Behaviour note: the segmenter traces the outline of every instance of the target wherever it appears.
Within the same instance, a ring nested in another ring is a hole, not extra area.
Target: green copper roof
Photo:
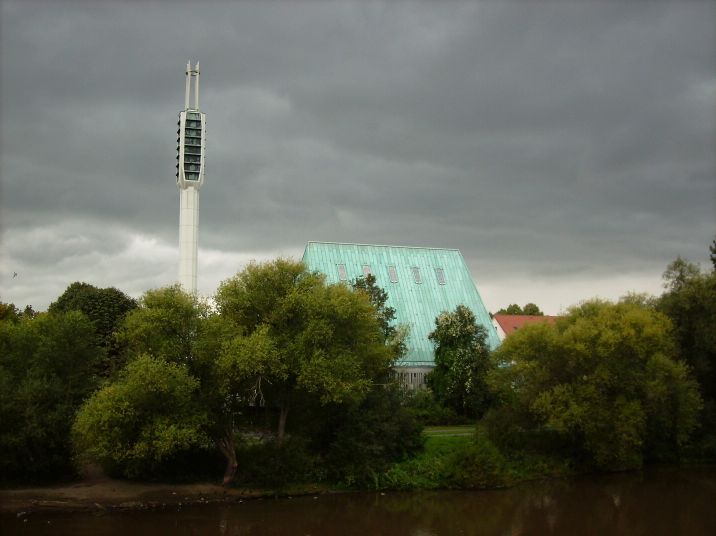
[[[388,305],[396,309],[396,323],[409,325],[408,353],[398,366],[434,366],[434,348],[427,336],[435,328],[434,320],[442,311],[453,311],[460,303],[468,306],[474,313],[478,322],[487,329],[489,346],[493,349],[499,345],[499,339],[466,264],[459,250],[449,249],[315,242],[309,242],[304,251],[303,262],[311,269],[325,274],[329,283],[335,283],[343,280],[349,283],[369,270],[375,277],[378,285],[388,292]]]

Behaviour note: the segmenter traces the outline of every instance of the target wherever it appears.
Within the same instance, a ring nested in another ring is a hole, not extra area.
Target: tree
[[[667,267],[663,275],[664,283],[664,287],[669,291],[677,291],[684,287],[689,281],[699,276],[700,272],[699,266],[686,260],[679,256],[671,263]]]
[[[17,322],[21,319],[21,314],[17,307],[12,303],[6,303],[0,302],[0,322],[5,321],[13,322]]]
[[[386,373],[395,356],[385,342],[380,320],[366,293],[355,292],[343,285],[326,285],[322,275],[309,272],[303,264],[283,259],[263,264],[251,264],[242,272],[221,284],[216,295],[216,301],[221,315],[244,330],[244,335],[250,336],[262,328],[271,340],[276,353],[276,364],[266,378],[271,386],[270,401],[279,408],[277,435],[280,443],[284,437],[287,417],[296,391],[301,391],[318,396],[323,403],[337,403],[362,398],[368,391],[375,377]]]
[[[195,404],[202,409],[206,417],[203,421],[201,433],[210,439],[226,459],[225,484],[232,481],[238,467],[234,439],[236,431],[234,417],[245,397],[228,389],[239,386],[236,372],[231,370],[225,354],[231,356],[239,346],[235,339],[241,336],[241,330],[217,315],[212,314],[208,305],[194,296],[183,291],[179,285],[147,291],[139,301],[139,307],[128,314],[117,334],[117,338],[125,348],[126,358],[130,363],[144,354],[182,368],[198,385],[192,392]],[[254,359],[250,345],[244,344],[241,348]],[[234,373],[229,377],[224,376],[230,372]]]
[[[402,389],[398,385],[393,384],[386,386],[375,386],[360,403],[353,403],[332,407],[329,415],[320,420],[330,434],[326,441],[321,445],[325,450],[325,465],[332,477],[348,484],[375,485],[375,476],[389,470],[391,465],[419,452],[423,448],[422,427],[408,409],[401,405]]]
[[[237,472],[236,440],[241,431],[240,412],[263,402],[280,408],[278,438],[283,440],[288,410],[297,394],[316,397],[323,405],[360,401],[392,361],[391,349],[385,345],[377,315],[367,296],[344,285],[326,285],[321,276],[307,272],[303,264],[280,260],[262,265],[253,265],[220,286],[217,296],[218,314],[192,295],[186,294],[177,286],[149,291],[140,299],[139,307],[128,314],[116,336],[126,350],[127,368],[116,381],[107,385],[86,407],[75,425],[78,450],[135,477],[191,448],[211,442],[226,457],[225,484],[232,482]],[[162,398],[177,409],[156,406]],[[151,394],[156,390],[163,394],[157,398]]]
[[[536,304],[530,302],[526,304],[523,308],[523,315],[543,316],[544,314],[539,308]]]
[[[117,339],[126,349],[126,354],[131,358],[145,353],[169,362],[190,365],[195,361],[197,339],[203,323],[209,316],[209,307],[192,295],[184,292],[179,285],[171,286],[147,291],[140,299],[139,306],[127,315],[117,333]]]
[[[98,461],[112,473],[118,472],[129,478],[146,475],[165,460],[177,453],[195,446],[206,446],[210,441],[205,432],[208,416],[198,402],[199,381],[191,375],[185,366],[142,354],[127,365],[120,374],[118,380],[106,386],[94,394],[81,408],[74,423],[73,434],[76,447],[86,458]]]
[[[662,459],[679,454],[696,426],[701,400],[697,387],[686,366],[675,360],[676,351],[668,318],[654,310],[630,303],[613,304],[600,301],[591,301],[574,308],[554,326],[541,324],[526,326],[506,340],[494,354],[498,365],[491,373],[490,382],[503,405],[487,419],[502,433],[524,446],[530,438],[536,439],[535,448],[545,448],[553,453],[558,451],[580,462],[602,469],[621,469],[638,467],[646,454]]]
[[[510,304],[507,308],[503,308],[499,310],[496,314],[508,315],[527,315],[540,316],[545,315],[539,308],[536,304],[530,302],[526,304],[523,308],[516,304]]]
[[[265,378],[269,381],[285,381],[288,375],[285,365],[280,359],[273,340],[269,337],[267,326],[261,326],[248,336],[237,334],[225,343],[220,353],[215,375],[223,403],[220,408],[214,406],[214,434],[218,448],[228,461],[224,476],[224,485],[232,482],[238,468],[235,439],[237,431],[235,416],[248,406],[262,405],[264,403],[262,383]]]
[[[674,325],[674,332],[677,343],[677,353],[679,360],[689,366],[699,384],[705,403],[702,425],[703,434],[712,435],[716,424],[716,328],[716,270],[703,274],[697,266],[679,257],[669,265],[664,273],[666,291],[657,301],[657,309],[669,317]],[[713,443],[711,455],[716,455],[716,437]]]
[[[368,274],[367,276],[357,278],[352,286],[354,290],[364,292],[369,298],[371,303],[376,310],[381,329],[384,336],[385,343],[393,348],[397,360],[407,352],[405,341],[407,335],[407,326],[400,326],[396,327],[394,324],[396,313],[394,308],[387,306],[388,294],[385,290],[378,286],[374,275]]]
[[[479,418],[488,409],[490,397],[486,382],[486,377],[490,367],[489,352],[486,329],[477,323],[474,315],[468,307],[459,304],[454,312],[443,312],[435,320],[436,328],[429,336],[435,347],[435,368],[428,376],[426,381],[437,399],[445,405],[454,409],[458,414]]]
[[[43,313],[34,318],[24,317],[18,321],[0,321],[0,428],[0,475],[7,479],[34,480],[46,480],[69,476],[73,473],[70,439],[70,426],[76,410],[97,385],[96,366],[103,356],[102,350],[96,346],[93,325],[81,312],[62,314]]]
[[[522,309],[519,305],[515,304],[511,304],[506,308],[502,308],[495,314],[514,315],[522,315],[523,313]]]
[[[95,328],[98,344],[106,350],[108,362],[104,364],[102,373],[106,375],[121,368],[122,364],[116,362],[120,351],[113,336],[127,313],[137,307],[136,301],[114,287],[106,288],[99,288],[87,283],[75,282],[68,286],[62,295],[48,307],[49,312],[60,312],[79,311],[85,314],[92,322]]]
[[[12,303],[6,303],[0,302],[0,321],[8,321],[17,322],[23,319],[30,319],[35,318],[38,314],[30,305],[26,305],[23,311],[21,311]]]

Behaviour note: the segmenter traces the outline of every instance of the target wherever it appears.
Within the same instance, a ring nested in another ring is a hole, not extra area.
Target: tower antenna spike
[[[190,96],[190,84],[192,73],[191,67],[191,63],[189,60],[187,63],[186,69],[185,92],[185,103],[184,108],[185,110],[189,108]]]
[[[199,78],[200,76],[199,61],[197,61],[195,67],[195,83],[194,96],[195,104],[194,108],[199,111]]]

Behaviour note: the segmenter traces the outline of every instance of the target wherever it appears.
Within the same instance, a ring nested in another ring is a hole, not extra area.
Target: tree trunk
[[[281,444],[283,443],[285,432],[285,427],[287,416],[289,409],[287,402],[281,405],[278,425],[277,436],[278,443]]]
[[[234,481],[238,466],[236,455],[236,451],[233,436],[227,436],[218,441],[217,446],[227,460],[226,470],[224,474],[223,483],[224,486],[228,486]]]

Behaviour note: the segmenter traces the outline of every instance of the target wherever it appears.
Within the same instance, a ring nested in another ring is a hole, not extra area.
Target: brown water
[[[12,516],[0,517],[0,534],[57,535],[123,535],[138,536],[160,534],[195,535],[403,535],[407,536],[456,535],[494,536],[547,535],[716,536],[716,468],[705,469],[653,470],[646,472],[581,478],[570,481],[554,481],[525,484],[508,490],[465,492],[358,493],[250,501],[237,504],[208,505],[177,509],[129,513],[30,515],[27,523]]]

